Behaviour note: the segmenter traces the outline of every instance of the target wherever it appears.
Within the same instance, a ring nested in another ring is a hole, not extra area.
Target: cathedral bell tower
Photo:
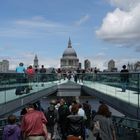
[[[33,66],[38,68],[39,67],[38,62],[38,58],[36,54],[34,60],[34,65]]]

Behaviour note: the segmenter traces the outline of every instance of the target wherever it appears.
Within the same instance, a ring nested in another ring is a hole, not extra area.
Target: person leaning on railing
[[[122,90],[122,92],[125,92],[128,84],[129,82],[129,72],[127,68],[126,70],[126,65],[123,65],[122,68],[123,68],[120,73],[122,74],[120,74],[121,78]]]

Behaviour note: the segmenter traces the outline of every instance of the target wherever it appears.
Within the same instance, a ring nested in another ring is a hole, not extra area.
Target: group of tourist
[[[72,70],[67,70],[59,68],[57,69],[53,68],[51,72],[50,73],[55,75],[56,73],[57,77],[57,78],[59,81],[60,83],[61,78],[70,80],[72,77],[76,83],[79,82],[83,82],[84,74],[87,73],[94,73],[96,74],[97,72],[96,67],[94,72],[91,68],[89,71],[89,69],[87,70],[78,68],[74,70],[70,71]],[[41,68],[39,68],[36,66],[34,67],[31,65],[28,66],[27,69],[25,68],[23,63],[22,62],[18,64],[20,65],[18,67],[17,65],[16,72],[19,73],[26,73],[28,78],[31,80],[29,81],[38,81],[38,80],[42,81],[42,82],[46,80],[46,75],[45,75],[47,71],[47,69],[43,66],[45,65],[41,65]],[[39,80],[37,76],[38,73],[40,76]]]
[[[25,68],[23,63],[21,63],[23,62],[19,63],[19,65],[16,69],[17,74],[18,72],[17,79],[17,83],[27,83],[28,81],[28,85],[24,86],[18,86],[16,89],[16,95],[21,95],[19,94],[28,93],[31,89],[32,91],[32,83],[34,82],[38,82],[40,80],[41,83],[42,81],[42,86],[45,84],[43,84],[46,79],[46,67],[45,69],[43,64],[39,70],[37,66],[33,67],[32,65],[28,66],[27,69]]]
[[[91,116],[91,107],[87,100],[85,103],[81,104],[78,102],[74,101],[67,103],[63,98],[59,100],[53,100],[50,102],[50,106],[45,111],[40,109],[34,104],[30,104],[25,108],[24,113],[22,111],[21,122],[17,124],[16,121],[16,116],[14,115],[9,115],[8,118],[8,125],[5,126],[3,132],[3,139],[1,140],[59,140],[84,140],[90,135],[86,133],[88,128],[89,131],[92,128],[94,132],[94,125],[90,125],[95,123],[93,122],[99,121],[100,126],[100,130],[98,133],[98,135],[93,132],[93,133],[97,140],[116,140],[115,134],[114,127],[111,120],[111,113],[107,105],[103,103],[99,106],[99,108],[94,117],[92,121]]]

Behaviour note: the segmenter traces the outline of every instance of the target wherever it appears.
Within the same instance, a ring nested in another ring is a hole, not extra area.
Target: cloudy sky
[[[97,67],[101,69],[106,69],[108,61],[112,59],[116,61],[116,67],[121,67],[121,65],[129,63],[133,63],[140,60],[140,27],[139,29],[140,21],[140,0],[1,0],[0,3],[0,62],[4,59],[8,59],[10,63],[10,69],[14,69],[20,62],[24,62],[25,66],[32,65],[35,54],[38,56],[40,65],[44,64],[46,68],[47,67],[60,67],[60,59],[62,55],[68,44],[69,36],[71,39],[73,48],[75,49],[80,60],[83,64],[84,59],[89,59],[93,67]]]

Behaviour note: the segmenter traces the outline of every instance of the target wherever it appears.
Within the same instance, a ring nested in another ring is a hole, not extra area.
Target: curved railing
[[[139,140],[140,138],[140,120],[128,118],[126,117],[112,116],[112,120],[115,127],[116,134],[117,138],[117,140],[121,140],[125,139],[130,140]]]
[[[31,93],[39,91],[45,88],[47,88],[51,86],[56,85],[58,81],[58,77],[57,74],[38,74],[31,76],[33,77],[27,77],[29,76],[25,74],[13,73],[0,73],[0,96],[1,96],[0,100],[0,104],[6,103],[12,100],[19,98],[23,96],[26,96],[27,94],[31,94]]]
[[[100,92],[101,93],[111,96],[112,96],[119,99],[123,101],[131,104],[137,107],[138,109],[140,106],[140,96],[139,98],[140,92],[140,73],[129,73],[128,76],[128,80],[125,84],[126,89],[125,92],[122,92],[122,89],[123,83],[121,79],[121,78],[123,74],[117,73],[111,72],[113,73],[106,73],[103,72],[95,74],[93,73],[85,73],[83,76],[83,84],[88,87],[92,88]]]
[[[126,85],[126,91],[121,93],[122,83],[121,79],[121,75],[118,71],[118,73],[114,73],[107,72],[109,73],[100,72],[102,73],[96,73],[98,74],[93,73],[77,74],[77,82],[80,83],[84,84],[85,86],[90,87],[102,93],[119,99],[123,101],[131,104],[137,107],[138,109],[140,106],[139,96],[140,94],[140,73],[129,73],[128,77],[128,81],[129,81]],[[27,95],[27,94],[31,94],[35,92],[37,92],[45,88],[51,87],[51,86],[55,85],[60,82],[61,79],[65,79],[63,80],[65,81],[67,75],[64,73],[61,74],[61,76],[56,74],[39,74],[41,73],[35,74],[30,80],[29,78],[26,74],[12,73],[0,73],[0,93],[1,97],[0,100],[0,104],[6,103],[10,101]],[[17,92],[21,90],[23,91],[21,92]]]

